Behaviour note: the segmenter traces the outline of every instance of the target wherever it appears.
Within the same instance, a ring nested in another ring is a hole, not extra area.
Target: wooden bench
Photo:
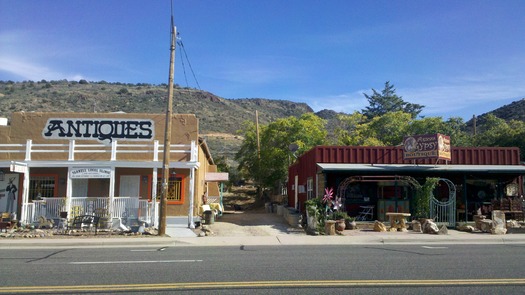
[[[95,236],[97,233],[99,222],[99,218],[98,216],[88,215],[83,215],[81,216],[76,216],[71,223],[71,224],[68,225],[67,229],[68,231],[74,229],[79,229],[81,230],[87,227],[88,229],[94,228],[95,230]]]

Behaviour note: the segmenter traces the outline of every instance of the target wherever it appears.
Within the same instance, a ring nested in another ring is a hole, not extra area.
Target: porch
[[[66,198],[44,198],[41,200],[36,200],[22,205],[25,210],[21,210],[25,215],[21,216],[21,220],[25,220],[28,224],[36,223],[40,217],[54,220],[56,225],[60,220],[65,218],[71,220],[76,216],[87,215],[93,215],[99,217],[101,221],[100,228],[109,228],[114,220],[119,220],[124,224],[129,226],[134,222],[142,222],[150,226],[155,226],[158,221],[159,203],[150,201],[136,197],[114,197],[112,203],[109,197],[72,197],[69,208],[67,202]]]

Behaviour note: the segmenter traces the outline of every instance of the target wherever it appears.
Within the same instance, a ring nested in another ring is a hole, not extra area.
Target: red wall
[[[403,147],[371,147],[349,146],[317,146],[299,157],[295,163],[289,167],[288,192],[288,205],[294,207],[294,190],[292,190],[295,175],[299,175],[299,185],[306,185],[307,178],[312,176],[315,181],[317,169],[316,163],[336,163],[359,164],[413,164],[413,161],[403,161]],[[451,160],[447,164],[462,165],[520,165],[520,152],[519,148],[513,147],[451,147]],[[436,164],[436,160],[418,160],[414,163],[421,164]],[[298,198],[301,204],[306,200],[306,193],[298,194]],[[440,160],[436,165],[445,165],[446,161]]]

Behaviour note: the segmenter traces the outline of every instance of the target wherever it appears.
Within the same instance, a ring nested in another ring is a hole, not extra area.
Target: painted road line
[[[167,248],[165,247],[161,247],[163,248],[155,249],[135,249],[129,250],[132,252],[154,252],[163,251]]]
[[[422,246],[422,248],[431,249],[447,249],[450,247],[438,246]]]
[[[136,264],[145,263],[177,263],[198,262],[203,262],[203,260],[146,260],[142,261],[94,261],[74,262],[70,262],[67,264],[82,265],[86,265],[105,264],[133,264],[138,263]]]
[[[328,288],[339,287],[361,287],[365,286],[382,288],[383,287],[392,287],[407,286],[411,287],[444,286],[465,286],[474,285],[479,287],[484,286],[496,286],[525,285],[525,279],[521,278],[519,279],[467,279],[445,280],[331,280],[309,281],[261,281],[239,282],[198,282],[176,283],[152,284],[126,284],[104,285],[87,285],[65,286],[13,286],[0,288],[0,294],[59,292],[87,292],[106,291],[104,292],[129,291],[174,290],[209,289],[262,288],[294,288],[301,287],[305,288],[312,287],[324,287]]]

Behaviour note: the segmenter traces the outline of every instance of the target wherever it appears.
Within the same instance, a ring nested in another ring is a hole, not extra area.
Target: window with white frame
[[[314,184],[312,176],[307,179],[307,199],[312,199],[314,196]]]

